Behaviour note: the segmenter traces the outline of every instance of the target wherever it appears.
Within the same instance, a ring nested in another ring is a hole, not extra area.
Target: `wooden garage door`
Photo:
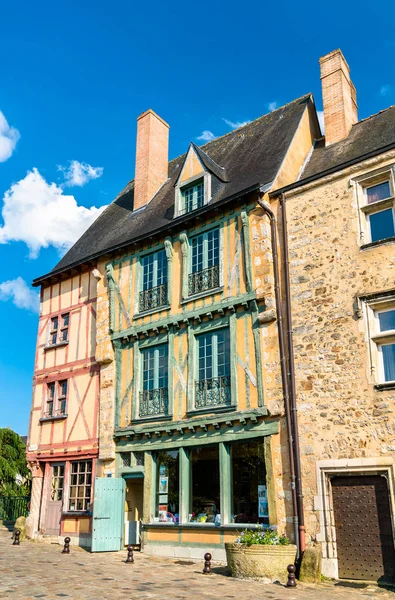
[[[395,575],[395,557],[387,480],[381,476],[341,476],[332,478],[333,505],[336,534],[339,574],[339,578],[370,580],[386,579],[393,580]]]

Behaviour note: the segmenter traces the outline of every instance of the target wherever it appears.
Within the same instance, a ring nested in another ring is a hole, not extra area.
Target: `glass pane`
[[[91,471],[92,473],[92,463],[91,461],[87,461],[86,464],[86,472],[90,473]]]
[[[209,267],[215,266],[219,264],[219,229],[215,229],[207,233],[208,248],[207,265]]]
[[[51,319],[51,326],[52,330],[54,330],[58,329],[58,317],[56,317]]]
[[[266,473],[264,455],[264,448],[263,441],[233,443],[231,449],[231,454],[233,478],[232,503],[232,508],[233,522],[238,523],[257,523],[268,524],[268,503],[266,481]]]
[[[205,446],[198,448],[192,448],[190,456],[192,500],[190,510],[189,521],[201,523],[214,523],[217,514],[220,514],[220,491],[219,468],[219,448],[217,444],[214,446]]]
[[[380,327],[380,331],[384,331],[395,330],[395,309],[383,312],[378,313],[379,323]]]
[[[168,522],[179,523],[179,450],[173,450],[171,451],[161,451],[156,454],[157,474],[156,501],[156,515],[161,522]]]
[[[72,463],[72,473],[77,473],[78,471],[78,463]]]
[[[51,336],[51,344],[56,344],[57,342],[57,334],[55,333],[54,332]]]
[[[58,489],[57,494],[57,499],[58,501],[62,500],[63,495],[63,491],[62,489]]]
[[[391,344],[387,345],[384,345],[381,347],[383,356],[384,371],[385,381],[395,381],[395,344]]]
[[[200,235],[193,238],[192,243],[192,273],[200,272],[203,268],[203,254],[204,236]]]
[[[68,339],[68,329],[64,329],[61,333],[60,340],[63,341],[67,341]]]
[[[143,272],[143,291],[153,288],[154,268],[154,260],[155,254],[151,254],[146,256],[142,258]]]
[[[76,503],[76,510],[83,510],[84,508],[84,503],[83,499],[78,499]]]
[[[76,486],[77,484],[77,475],[71,475],[71,486]]]
[[[70,489],[70,498],[75,498],[76,496],[76,488],[75,486],[71,486]]]
[[[59,474],[62,478],[64,475],[64,465],[59,465]]]
[[[79,467],[79,472],[82,473],[80,472],[85,472],[86,463],[84,462],[80,462],[78,463]]]
[[[391,208],[386,210],[382,211],[369,215],[370,228],[371,232],[371,242],[382,240],[391,237],[395,236],[395,232],[394,223],[393,212]]]
[[[68,327],[69,323],[69,314],[66,314],[62,316],[63,320],[63,327]]]
[[[79,485],[84,485],[85,481],[85,474],[80,474],[78,477],[78,481]]]
[[[52,400],[54,399],[55,391],[55,383],[51,383],[49,384],[48,385],[48,397]]]
[[[367,196],[367,203],[370,204],[391,197],[391,193],[389,181],[387,181],[377,185],[367,188],[366,192]]]
[[[67,380],[59,382],[59,388],[60,386],[59,392],[60,396],[66,396],[67,394]]]

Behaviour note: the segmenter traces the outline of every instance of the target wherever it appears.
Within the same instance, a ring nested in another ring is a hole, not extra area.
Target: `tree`
[[[7,428],[0,428],[0,496],[27,496],[30,492],[30,473],[27,466],[25,452],[26,448],[20,436],[15,432]]]

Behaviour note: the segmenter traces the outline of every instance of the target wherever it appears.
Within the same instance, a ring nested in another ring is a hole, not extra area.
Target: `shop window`
[[[219,245],[220,235],[219,228],[216,228],[202,234],[193,237],[191,241],[191,272],[188,279],[188,292],[190,296],[208,290],[220,287]]]
[[[142,290],[139,295],[139,308],[140,312],[161,307],[168,303],[168,266],[165,249],[145,256],[141,259],[142,269]]]
[[[92,471],[92,461],[71,462],[70,488],[69,493],[69,511],[89,511],[91,503]]]
[[[156,487],[156,520],[162,522],[179,523],[179,450],[171,450],[157,452],[156,459],[157,478]]]
[[[257,441],[245,441],[232,444],[231,449],[232,471],[232,508],[233,522],[238,523],[255,523],[268,524],[268,499],[266,481],[266,472],[264,456],[264,447],[262,439]]]
[[[213,446],[204,446],[192,449],[190,455],[191,491],[191,496],[189,522],[206,523],[212,523],[219,522],[220,516],[220,489],[219,466],[219,445]]]

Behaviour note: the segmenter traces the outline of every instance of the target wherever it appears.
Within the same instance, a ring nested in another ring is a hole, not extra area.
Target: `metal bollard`
[[[14,538],[13,545],[20,545],[20,530],[18,529],[17,528],[14,532]]]
[[[295,572],[295,567],[293,564],[289,564],[287,568],[288,574],[288,580],[286,586],[287,587],[296,587]]]
[[[205,563],[204,564],[203,574],[211,574],[211,562],[212,556],[210,553],[206,553],[204,556]]]
[[[62,554],[70,554],[70,541],[71,541],[70,537],[66,537],[64,540],[64,547],[62,551]]]
[[[132,545],[128,545],[127,548],[127,558],[125,562],[126,563],[134,563],[133,551],[133,547]]]

